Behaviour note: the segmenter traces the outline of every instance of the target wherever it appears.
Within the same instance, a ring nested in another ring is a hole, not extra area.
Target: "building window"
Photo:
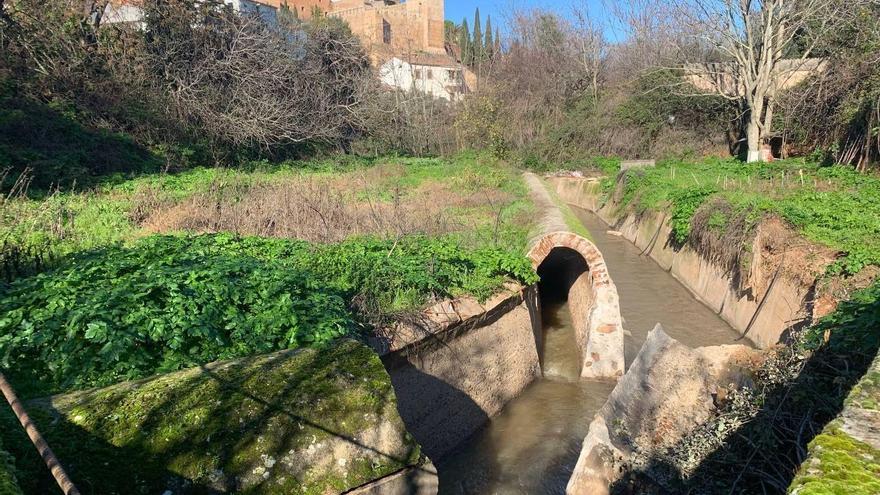
[[[433,73],[432,69],[427,69],[427,79],[433,79]]]
[[[392,33],[391,24],[387,20],[383,19],[383,42],[386,44],[391,44],[392,40]]]
[[[422,77],[422,70],[420,69],[415,69],[415,78],[417,79],[421,79]]]
[[[458,71],[453,69],[451,70],[447,70],[447,76],[448,80],[452,81],[456,81],[458,78]]]

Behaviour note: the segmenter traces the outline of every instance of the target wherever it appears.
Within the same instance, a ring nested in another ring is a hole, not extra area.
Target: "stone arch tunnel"
[[[622,376],[624,369],[624,336],[617,292],[607,270],[603,256],[592,242],[572,232],[561,231],[543,235],[534,242],[529,254],[532,264],[542,279],[539,288],[540,298],[564,298],[568,300],[577,341],[581,354],[581,376],[587,378],[605,378]]]

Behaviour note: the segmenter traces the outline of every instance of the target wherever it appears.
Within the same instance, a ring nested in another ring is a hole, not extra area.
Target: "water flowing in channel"
[[[544,378],[539,379],[527,388],[522,395],[508,404],[500,415],[492,419],[489,425],[471,438],[462,448],[439,463],[441,494],[520,494],[563,493],[579,454],[582,440],[587,432],[589,421],[605,401],[615,384],[608,381],[583,381],[579,379],[580,358],[578,354],[568,303],[545,304],[543,311],[544,331]]]
[[[563,494],[580,452],[581,444],[594,415],[603,404],[614,386],[613,381],[587,381],[579,378],[580,361],[567,301],[542,300],[544,331],[541,356],[544,376],[528,387],[521,396],[510,402],[502,412],[451,454],[438,461],[441,494]],[[692,347],[734,343],[737,333],[714,313],[695,299],[688,290],[626,240],[606,234],[607,225],[592,213],[576,209],[578,217],[591,233],[605,260],[619,293],[624,326],[627,332],[625,353],[628,365],[638,352],[649,330],[659,321],[671,336]]]

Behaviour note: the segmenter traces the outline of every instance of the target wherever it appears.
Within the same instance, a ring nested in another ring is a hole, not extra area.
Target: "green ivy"
[[[537,279],[526,257],[495,249],[465,250],[449,239],[411,237],[395,240],[357,239],[334,245],[317,245],[281,239],[244,238],[223,234],[203,236],[156,236],[139,241],[131,247],[114,246],[68,257],[57,269],[14,282],[0,298],[0,366],[7,369],[24,396],[110,384],[125,379],[134,379],[214,361],[290,348],[325,344],[396,312],[415,309],[431,300],[468,293],[485,300],[511,278],[530,284]]]

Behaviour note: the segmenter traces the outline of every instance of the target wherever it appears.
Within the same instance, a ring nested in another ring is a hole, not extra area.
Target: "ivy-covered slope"
[[[379,358],[367,347],[347,339],[323,350],[284,351],[266,356],[215,364],[136,382],[122,383],[108,388],[58,396],[26,403],[31,415],[83,494],[197,493],[312,494],[339,493],[420,462],[420,446],[409,436],[398,414],[393,388]],[[56,493],[49,474],[20,428],[11,427],[12,415],[1,415],[3,440],[18,460],[19,478],[26,493]]]
[[[115,246],[69,256],[56,269],[13,282],[5,292],[0,289],[0,365],[23,398],[36,397],[137,379],[221,360],[324,344],[342,336],[355,334],[365,326],[379,325],[402,311],[413,311],[434,300],[466,294],[485,300],[512,278],[530,284],[536,277],[527,259],[495,248],[465,249],[452,240],[413,236],[396,240],[354,239],[336,244],[319,245],[298,241],[217,234],[201,236],[157,236],[144,239],[129,247]]]
[[[878,355],[869,371],[852,390],[839,417],[827,425],[821,434],[814,438],[809,447],[809,455],[789,489],[789,493],[803,495],[837,494],[844,495],[872,495],[880,493],[880,411],[880,355]]]

